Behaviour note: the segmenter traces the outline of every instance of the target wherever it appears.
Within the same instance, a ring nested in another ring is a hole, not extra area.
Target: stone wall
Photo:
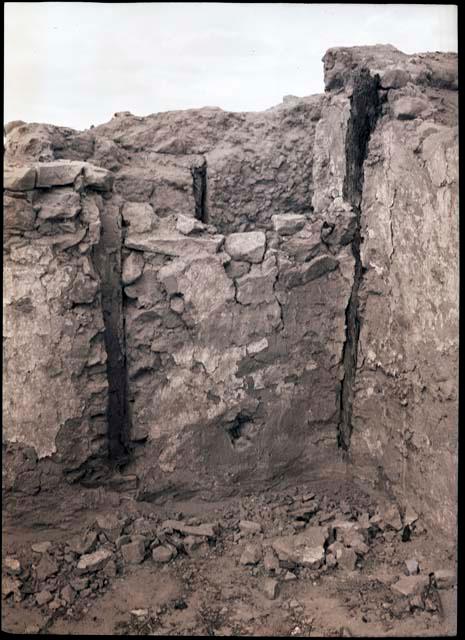
[[[155,114],[142,118],[122,111],[108,123],[83,132],[41,124],[10,123],[7,128],[6,158],[16,182],[22,170],[27,190],[7,192],[13,240],[6,239],[7,271],[22,281],[18,289],[7,283],[10,317],[5,371],[16,408],[11,410],[6,440],[31,444],[41,457],[67,450],[70,434],[84,433],[74,471],[79,478],[105,447],[110,459],[138,477],[138,497],[153,498],[165,492],[188,494],[201,489],[221,495],[283,480],[344,476],[367,482],[414,506],[445,530],[455,528],[455,475],[440,470],[456,468],[458,267],[457,262],[457,59],[453,54],[406,55],[389,46],[330,49],[324,57],[326,94],[301,98],[287,96],[282,104],[261,113],[229,113],[212,108]],[[32,305],[57,323],[55,356],[65,361],[62,396],[45,401],[53,369],[44,364],[53,337],[31,338],[46,322],[15,308],[12,297],[33,299]],[[107,385],[98,398],[106,409],[96,417],[101,438],[90,435],[90,381],[95,373]],[[20,391],[27,377],[49,413],[39,429],[26,419],[31,398]],[[73,247],[45,244],[46,259],[31,253],[54,233],[78,233],[68,225],[81,225],[83,236]],[[99,349],[103,359],[73,370],[66,356],[76,347],[75,332],[83,349]],[[49,166],[56,175],[77,168],[73,183],[41,184],[39,177]],[[72,286],[92,279],[96,292],[72,301]],[[52,199],[75,201],[78,211],[60,217]],[[55,280],[39,276],[35,264],[54,262]],[[35,166],[36,183],[27,183],[29,166]],[[68,317],[73,324],[70,338],[63,327]],[[25,374],[31,361],[41,373]],[[32,203],[48,199],[37,212]]]
[[[3,432],[5,441],[32,447],[39,458],[54,457],[59,461],[69,480],[92,474],[98,459],[107,456],[107,429],[106,410],[108,389],[99,278],[92,257],[92,250],[99,240],[102,197],[112,185],[112,174],[91,165],[74,162],[51,162],[8,168],[4,175],[4,337]],[[40,480],[36,474],[31,486],[40,489]]]

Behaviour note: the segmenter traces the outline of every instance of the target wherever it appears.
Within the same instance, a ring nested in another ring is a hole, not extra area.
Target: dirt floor
[[[164,504],[137,503],[132,496],[93,490],[78,492],[79,498],[51,506],[47,500],[28,512],[4,512],[2,559],[2,630],[15,633],[146,635],[286,636],[417,636],[456,635],[456,607],[455,551],[447,541],[442,547],[415,512],[400,513],[394,505],[373,499],[354,487],[311,485],[229,499],[220,503],[165,500]],[[77,510],[79,500],[86,505]]]

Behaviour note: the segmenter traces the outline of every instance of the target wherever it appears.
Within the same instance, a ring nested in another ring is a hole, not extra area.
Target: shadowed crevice
[[[345,152],[346,156],[346,173],[343,186],[343,198],[352,206],[356,220],[356,228],[351,245],[355,263],[354,279],[348,304],[346,308],[346,338],[343,350],[343,362],[344,376],[341,384],[340,401],[340,415],[338,427],[338,446],[345,451],[349,450],[352,431],[352,413],[357,362],[358,343],[360,331],[359,292],[363,277],[363,268],[360,254],[361,236],[361,206],[364,178],[364,162],[366,158],[370,136],[376,124],[380,106],[378,94],[379,76],[371,77],[367,70],[363,69],[354,76],[353,92],[351,98],[351,109],[346,138]]]

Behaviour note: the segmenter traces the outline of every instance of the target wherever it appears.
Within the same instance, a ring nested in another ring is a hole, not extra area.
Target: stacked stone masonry
[[[383,489],[403,504],[405,498],[444,530],[454,531],[456,502],[458,309],[457,56],[436,53],[408,56],[388,46],[329,49],[324,58],[326,93],[304,98],[286,97],[282,104],[260,113],[229,113],[213,108],[154,114],[143,118],[122,111],[106,124],[81,132],[49,125],[15,122],[7,125],[4,205],[5,325],[4,411],[7,491],[22,490],[21,473],[30,473],[31,492],[46,488],[44,465],[50,460],[71,480],[95,482],[108,480],[107,460],[125,464],[125,472],[137,477],[138,497],[150,499],[167,492],[188,495],[203,488],[219,496],[287,478],[353,477]]]

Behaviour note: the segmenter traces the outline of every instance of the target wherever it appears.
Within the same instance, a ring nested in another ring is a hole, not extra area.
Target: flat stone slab
[[[218,251],[224,240],[224,236],[220,235],[214,235],[207,238],[188,237],[180,234],[176,235],[162,236],[153,234],[133,234],[128,236],[125,241],[125,247],[132,249],[176,257],[195,254],[196,256],[202,253],[214,254]]]
[[[272,221],[274,230],[281,235],[290,235],[300,230],[304,227],[307,218],[303,215],[295,214],[276,214],[272,216]]]
[[[36,187],[44,187],[61,186],[73,184],[75,180],[83,171],[85,163],[77,161],[57,161],[53,162],[41,163],[36,164],[37,176]]]

